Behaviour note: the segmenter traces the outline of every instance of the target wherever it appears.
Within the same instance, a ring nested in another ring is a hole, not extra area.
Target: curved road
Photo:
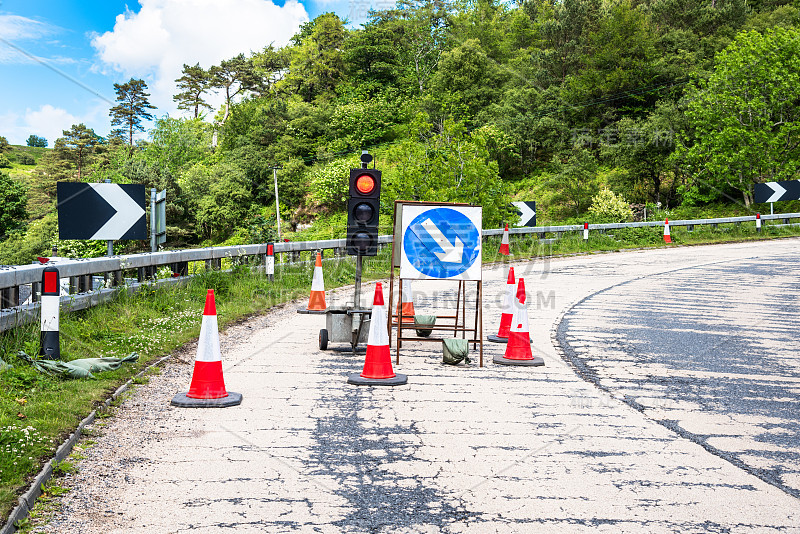
[[[439,344],[406,343],[395,370],[409,376],[406,387],[374,388],[347,385],[346,375],[362,368],[364,355],[317,350],[317,333],[325,324],[320,316],[298,315],[288,306],[230,329],[221,336],[226,386],[245,397],[240,407],[206,410],[173,408],[168,401],[188,387],[194,355],[191,346],[128,397],[112,418],[99,421],[82,450],[77,472],[62,479],[70,491],[59,499],[48,525],[36,520],[41,531],[70,533],[365,532],[571,532],[800,532],[800,501],[797,497],[797,453],[796,278],[800,239],[715,246],[670,248],[517,263],[516,272],[526,278],[533,348],[547,366],[534,368],[495,366],[491,358],[506,347],[486,343],[483,367],[443,366]],[[498,266],[484,270],[484,336],[497,330],[505,288],[506,268]],[[413,283],[418,314],[452,307],[452,283]],[[345,291],[328,295],[329,305],[350,298]]]
[[[710,265],[677,269],[667,274],[649,276],[618,284],[588,297],[569,310],[558,328],[558,337],[566,353],[582,376],[641,411],[644,415],[702,445],[706,449],[796,497],[800,497],[800,279],[800,250],[791,250],[741,259],[726,259]]]

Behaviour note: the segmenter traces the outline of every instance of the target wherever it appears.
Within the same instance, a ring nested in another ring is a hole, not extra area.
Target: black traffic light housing
[[[378,230],[380,205],[381,171],[374,169],[360,168],[350,170],[349,191],[349,197],[347,209],[347,232],[346,247],[348,255],[376,256],[378,249]]]

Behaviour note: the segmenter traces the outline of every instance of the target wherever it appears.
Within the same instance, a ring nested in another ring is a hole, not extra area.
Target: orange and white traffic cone
[[[397,314],[398,320],[402,319],[402,322],[407,323],[415,323],[415,313],[413,301],[413,296],[411,288],[411,281],[405,278],[402,282],[402,292],[401,299],[398,303],[397,310]]]
[[[312,282],[311,292],[307,309],[310,310],[326,310],[325,292],[322,268],[321,254],[317,252],[316,260]]]
[[[664,228],[663,238],[665,243],[670,243],[672,242],[670,232],[669,222],[668,219],[665,219]]]
[[[514,311],[505,352],[503,356],[496,355],[493,359],[494,363],[505,365],[520,366],[544,366],[542,357],[533,357],[530,344],[529,325],[526,303],[524,280],[520,277],[516,295]]]
[[[216,310],[213,289],[209,289],[207,293],[196,357],[189,393],[179,393],[172,399],[171,404],[180,407],[225,407],[239,405],[243,399],[241,394],[227,391],[224,384]]]
[[[514,271],[514,267],[509,267],[507,283],[507,290],[505,295],[498,334],[486,336],[488,341],[498,343],[507,343],[514,309],[514,302],[517,286],[515,279]]]
[[[510,256],[509,239],[509,229],[508,224],[505,224],[504,232],[502,238],[501,244],[498,253],[503,255]]]
[[[348,383],[356,385],[386,385],[391,386],[407,384],[407,376],[395,373],[392,368],[387,324],[387,312],[385,308],[381,282],[377,282],[375,290],[374,301],[371,315],[368,341],[365,362],[362,373],[351,373],[348,378]]]

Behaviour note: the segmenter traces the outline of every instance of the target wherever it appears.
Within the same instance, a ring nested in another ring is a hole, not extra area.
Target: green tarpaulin
[[[138,354],[135,352],[124,358],[115,358],[111,357],[78,359],[66,362],[62,361],[34,359],[29,356],[24,352],[20,351],[17,355],[24,360],[32,364],[38,371],[53,375],[61,376],[65,378],[95,378],[92,373],[101,372],[118,369],[122,363],[131,363],[138,360]]]

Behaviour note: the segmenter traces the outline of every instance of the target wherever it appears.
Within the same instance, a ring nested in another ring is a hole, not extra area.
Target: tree
[[[0,136],[0,154],[2,154],[5,152],[10,152],[12,149],[6,138],[2,136]]]
[[[209,72],[211,77],[211,85],[224,91],[225,95],[225,109],[221,124],[224,125],[230,115],[232,102],[235,96],[245,92],[257,86],[259,78],[255,71],[253,63],[250,59],[245,58],[244,54],[240,54],[235,57],[221,62],[219,66],[212,66]]]
[[[195,119],[199,117],[200,109],[212,109],[212,107],[203,100],[203,94],[211,88],[211,74],[205,70],[197,63],[195,66],[183,65],[182,76],[176,80],[177,88],[182,91],[173,97],[173,100],[178,103],[178,109],[189,111],[193,111]]]
[[[589,151],[584,148],[575,148],[560,156],[554,156],[552,162],[554,172],[547,180],[546,185],[554,194],[553,200],[560,204],[578,216],[589,206],[592,198],[597,192],[598,188],[596,176],[597,172],[597,162]]]
[[[334,13],[325,13],[303,27],[302,32],[305,36],[301,39],[300,43],[291,49],[291,61],[288,74],[283,81],[285,86],[302,96],[307,102],[311,102],[319,96],[332,92],[344,76],[344,62],[341,51],[346,34],[343,22]]]
[[[378,88],[383,84],[394,84],[399,76],[399,48],[395,40],[395,34],[384,26],[372,23],[365,25],[363,29],[351,32],[345,41],[343,48],[343,56],[347,70],[355,78],[357,83],[367,83]]]
[[[66,130],[62,132],[64,136],[62,139],[64,147],[71,151],[78,170],[78,180],[81,181],[83,176],[83,169],[94,148],[100,143],[100,138],[95,134],[93,130],[82,124],[72,126],[70,130]]]
[[[434,128],[425,114],[418,114],[412,122],[408,134],[405,139],[389,148],[385,157],[387,163],[383,178],[383,191],[387,199],[399,198],[426,201],[461,202],[483,206],[483,225],[499,225],[503,220],[508,220],[510,200],[507,185],[499,178],[497,162],[490,160],[484,131],[478,130],[469,135],[463,123],[447,120],[439,127]]]
[[[43,148],[48,146],[48,140],[43,137],[38,136],[32,133],[27,140],[27,146],[32,147],[41,147]]]
[[[135,132],[145,131],[141,120],[151,120],[154,116],[147,110],[156,108],[148,102],[149,93],[145,92],[147,85],[142,79],[131,79],[122,85],[114,83],[114,89],[117,95],[116,100],[119,104],[110,109],[109,114],[112,118],[111,125],[116,126],[121,125],[128,131],[128,144],[133,148],[133,136]]]
[[[4,173],[0,173],[0,238],[4,237],[7,233],[21,225],[27,217],[27,196],[24,186]]]
[[[195,163],[201,161],[211,153],[212,126],[199,118],[191,119],[178,119],[165,117],[156,120],[154,128],[149,131],[150,142],[143,154],[146,160],[177,175],[183,169]]]
[[[441,107],[444,115],[470,120],[496,100],[501,92],[503,77],[495,63],[488,57],[477,39],[470,39],[451,50],[443,53],[439,62],[438,69],[431,82],[431,97],[437,107]]]
[[[687,114],[690,127],[684,133],[679,151],[690,179],[685,191],[690,200],[710,201],[731,189],[738,190],[748,208],[752,202],[752,187],[755,182],[795,179],[800,168],[800,88],[800,31],[779,28],[762,35],[753,31],[739,33],[732,44],[717,56],[714,72],[708,80],[699,82],[689,101]]]
[[[614,136],[611,143],[602,146],[602,152],[611,158],[613,162],[625,169],[625,184],[636,196],[649,198],[655,203],[661,202],[662,185],[672,167],[672,154],[675,149],[675,134],[684,125],[680,122],[684,115],[670,102],[659,102],[656,108],[646,119],[638,120],[626,117],[618,122],[616,128],[612,128],[609,133]],[[672,199],[666,197],[667,204]]]

